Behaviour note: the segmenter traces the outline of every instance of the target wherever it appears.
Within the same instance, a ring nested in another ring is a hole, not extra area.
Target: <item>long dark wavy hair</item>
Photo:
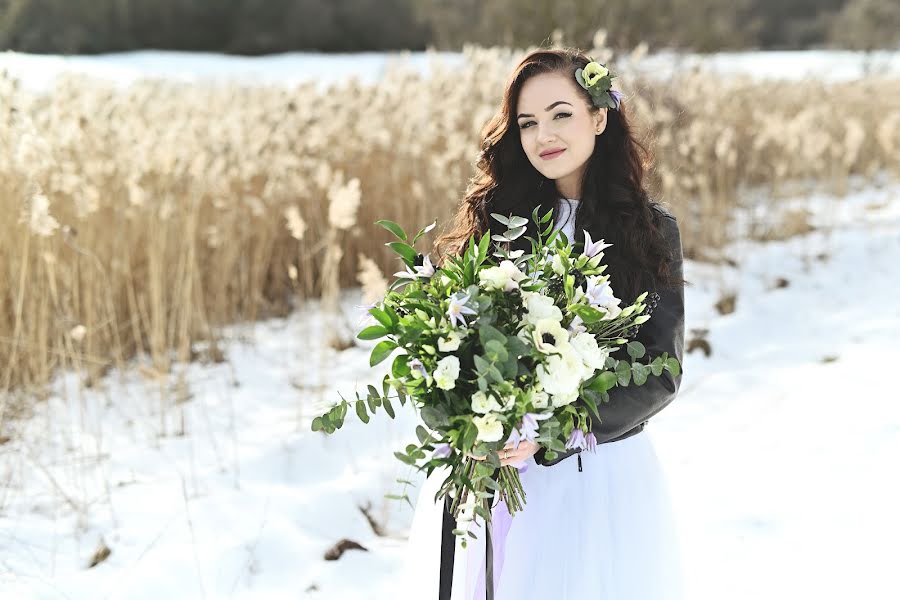
[[[608,110],[606,129],[596,140],[594,152],[588,161],[575,218],[575,242],[584,243],[583,229],[602,231],[605,241],[614,245],[605,250],[605,259],[617,296],[629,303],[642,290],[683,285],[682,281],[674,279],[669,268],[673,257],[668,254],[664,238],[656,225],[653,204],[643,186],[644,162],[649,156],[647,149],[635,139],[622,102],[618,110]],[[529,78],[543,73],[561,73],[575,81],[574,71],[589,64],[590,58],[578,49],[553,49],[532,50],[515,68],[507,83],[500,108],[482,130],[481,150],[476,163],[476,173],[469,182],[464,199],[454,218],[453,227],[435,241],[434,249],[441,264],[447,255],[461,255],[470,235],[482,236],[489,228],[498,233],[503,226],[490,217],[490,213],[515,214],[529,219],[528,231],[517,241],[521,245],[526,236],[537,237],[537,229],[529,217],[536,206],[542,215],[552,208],[557,212],[560,198],[554,181],[543,176],[530,164],[522,146],[515,112],[522,87]],[[575,83],[591,111],[596,111],[588,93]]]

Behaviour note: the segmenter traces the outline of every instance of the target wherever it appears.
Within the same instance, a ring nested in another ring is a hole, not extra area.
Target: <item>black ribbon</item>
[[[457,528],[457,523],[452,514],[451,507],[452,501],[449,496],[445,498],[442,523],[439,590],[439,600],[451,600],[452,584],[455,556],[455,548],[456,542],[453,530]],[[494,600],[494,565],[493,558],[492,525],[488,521],[485,528],[485,542],[486,546],[485,563],[485,600]],[[492,504],[493,490],[489,490],[489,505]]]

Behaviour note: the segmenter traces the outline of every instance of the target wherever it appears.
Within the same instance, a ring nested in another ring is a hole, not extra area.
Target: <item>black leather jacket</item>
[[[681,373],[675,378],[666,370],[659,376],[650,376],[642,386],[615,387],[609,391],[610,401],[597,407],[602,421],[594,418],[592,430],[599,443],[613,442],[625,439],[643,430],[648,420],[668,405],[677,395],[682,377]],[[641,326],[635,339],[643,344],[647,350],[644,362],[666,352],[683,364],[684,328],[684,293],[682,285],[673,289],[656,289],[659,299],[650,319]],[[671,267],[672,275],[680,281],[683,277],[683,253],[679,229],[676,218],[659,204],[652,203],[657,226],[663,234],[668,244],[670,255],[675,257]],[[547,460],[544,455],[547,450],[541,449],[534,457],[537,464],[549,467],[581,451],[576,450],[560,453],[552,460]],[[597,240],[604,237],[603,231],[590,231],[592,239]],[[526,248],[520,244],[512,248]]]

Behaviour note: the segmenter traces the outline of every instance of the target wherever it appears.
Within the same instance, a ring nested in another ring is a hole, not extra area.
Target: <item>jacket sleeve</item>
[[[637,386],[632,383],[626,387],[617,386],[609,391],[609,401],[598,406],[601,420],[593,419],[592,430],[599,444],[614,441],[622,435],[645,422],[664,408],[677,396],[683,375],[673,376],[667,369],[659,376],[650,375],[643,385]],[[656,290],[660,297],[650,319],[641,326],[635,338],[646,347],[646,355],[641,361],[646,362],[665,352],[683,364],[684,329],[684,291],[680,284],[673,288]],[[673,276],[679,281],[683,278],[683,253],[677,220],[672,215],[663,215],[659,223],[674,259],[670,268]],[[578,451],[572,450],[558,454],[553,460],[547,461],[543,456],[546,450],[542,449],[534,456],[537,463],[550,467]]]

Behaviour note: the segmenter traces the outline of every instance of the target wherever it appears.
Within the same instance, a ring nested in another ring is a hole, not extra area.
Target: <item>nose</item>
[[[555,133],[551,125],[538,125],[538,142],[542,145],[546,145],[555,140]]]

